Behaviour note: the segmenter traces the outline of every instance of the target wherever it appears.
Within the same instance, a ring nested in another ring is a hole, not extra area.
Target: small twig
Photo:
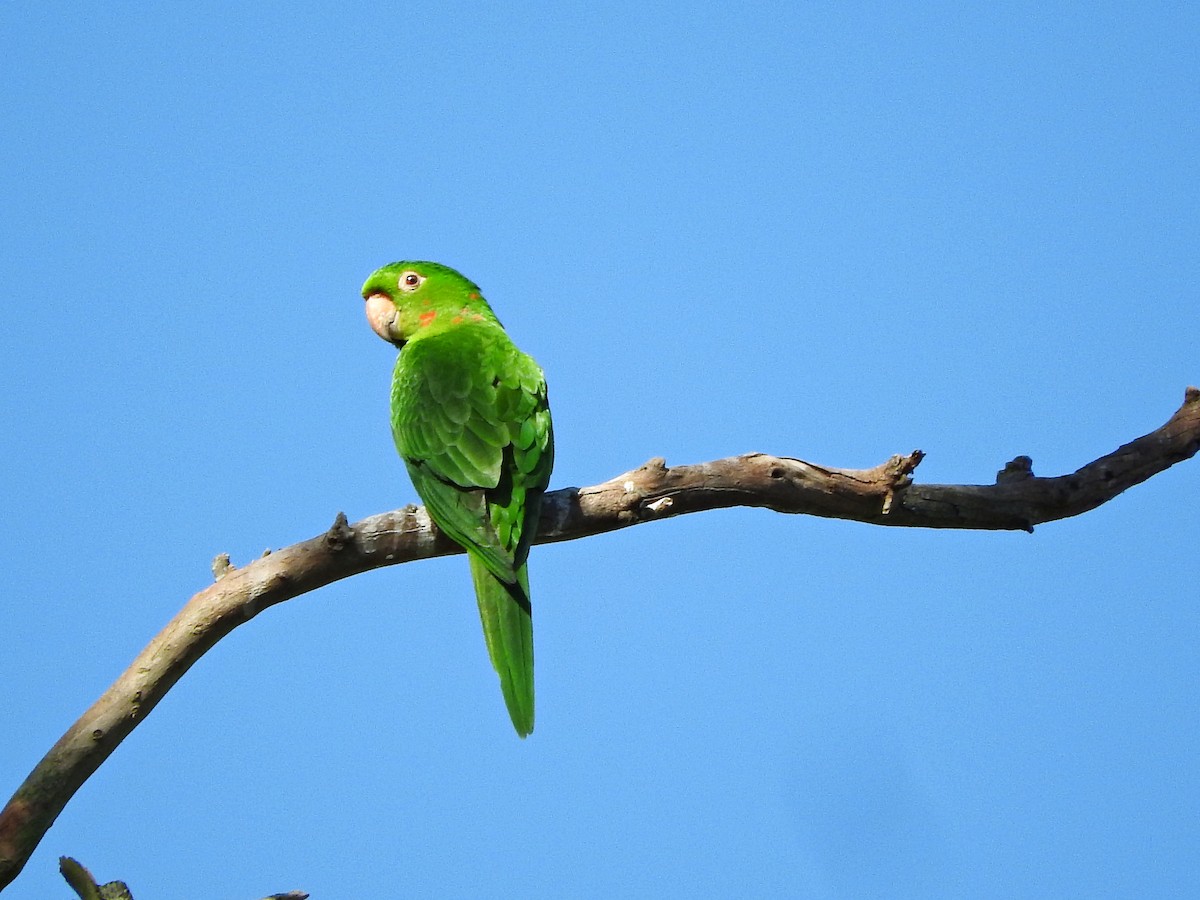
[[[1020,456],[1006,465],[992,485],[913,485],[911,476],[924,455],[918,450],[866,470],[841,469],[757,453],[669,469],[661,458],[594,487],[562,489],[545,495],[538,543],[576,539],[642,523],[710,509],[749,506],[892,526],[973,529],[1032,529],[1037,524],[1084,513],[1200,450],[1200,390],[1188,387],[1182,407],[1162,427],[1067,475],[1048,478],[1034,477],[1030,459]],[[268,607],[336,581],[375,568],[463,551],[433,527],[424,509],[410,506],[349,524],[341,512],[328,532],[234,568],[218,557],[213,573],[219,580],[193,597],[118,679],[48,752],[0,814],[0,890],[12,881],[73,794],[199,658],[229,632]]]

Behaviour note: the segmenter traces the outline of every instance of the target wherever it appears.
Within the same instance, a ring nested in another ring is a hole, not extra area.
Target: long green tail
[[[517,584],[507,584],[492,574],[481,560],[471,553],[470,564],[486,643],[491,661],[499,676],[504,699],[516,731],[523,738],[532,732],[534,725],[534,677],[533,638],[527,567],[524,563],[516,570]]]

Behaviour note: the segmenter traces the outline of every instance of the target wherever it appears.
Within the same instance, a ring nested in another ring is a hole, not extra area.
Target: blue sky
[[[0,554],[7,577],[0,640],[0,791],[6,798],[59,736],[197,589],[220,551],[238,563],[321,532],[341,509],[353,520],[415,500],[387,433],[391,351],[366,328],[358,286],[375,267],[398,258],[442,260],[479,283],[518,343],[546,368],[557,431],[556,487],[598,483],[657,456],[685,464],[754,450],[860,467],[920,446],[924,482],[989,482],[1007,459],[1029,453],[1039,475],[1067,472],[1164,422],[1200,377],[1198,11],[1188,4],[767,4],[756,7],[624,4],[206,4],[6,4],[0,14],[0,240],[8,301],[0,376]],[[1197,462],[1185,463],[1084,516],[1021,533],[922,532],[734,509],[534,549],[532,564],[538,660],[538,731],[524,743],[513,736],[484,648],[463,558],[373,571],[267,611],[210,651],[74,798],[5,899],[70,896],[56,869],[60,853],[130,884],[138,900],[185,896],[252,898],[299,887],[320,898],[383,896],[1147,897],[1183,895],[1199,877]]]

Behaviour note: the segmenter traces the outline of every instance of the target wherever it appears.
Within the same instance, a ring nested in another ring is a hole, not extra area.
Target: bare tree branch
[[[661,458],[594,487],[561,489],[546,495],[537,542],[571,540],[647,522],[709,509],[744,506],[907,527],[1028,530],[1040,523],[1085,513],[1176,463],[1194,456],[1200,448],[1200,390],[1188,387],[1183,405],[1162,427],[1067,475],[1047,478],[1033,476],[1030,459],[1021,456],[1006,465],[992,485],[917,485],[911,476],[924,455],[918,450],[866,470],[841,469],[757,453],[669,469]],[[214,561],[215,584],[196,594],[38,764],[0,814],[0,889],[11,883],[72,795],[200,657],[233,629],[270,606],[369,569],[461,552],[459,547],[437,532],[423,509],[411,506],[349,524],[342,513],[326,533],[270,554],[238,569],[224,556]]]

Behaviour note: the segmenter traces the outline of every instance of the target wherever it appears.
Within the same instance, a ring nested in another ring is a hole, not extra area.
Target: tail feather
[[[532,732],[534,724],[533,636],[527,568],[524,563],[516,570],[517,580],[511,584],[502,581],[489,571],[485,563],[471,553],[470,563],[486,644],[491,661],[499,676],[503,696],[515,729],[522,738]]]

